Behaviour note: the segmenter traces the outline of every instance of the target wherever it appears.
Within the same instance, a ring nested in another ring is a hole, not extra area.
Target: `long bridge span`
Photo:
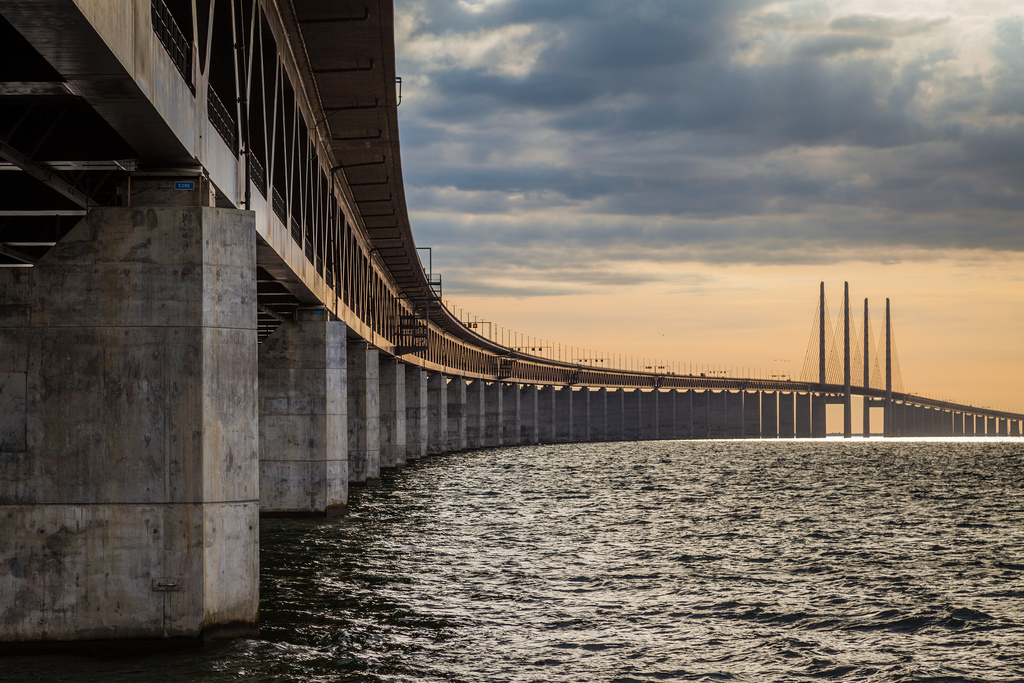
[[[258,516],[343,513],[350,485],[374,482],[381,471],[433,453],[509,444],[635,439],[824,437],[826,404],[844,403],[847,435],[853,395],[884,408],[887,436],[1020,435],[1024,416],[918,397],[851,378],[847,332],[843,382],[822,371],[815,381],[709,377],[608,368],[554,360],[500,345],[469,328],[441,303],[441,282],[419,259],[405,203],[397,121],[402,86],[395,73],[393,6],[388,0],[34,0],[0,1],[0,650],[93,649],[97,642],[187,642],[255,631],[258,617]]]

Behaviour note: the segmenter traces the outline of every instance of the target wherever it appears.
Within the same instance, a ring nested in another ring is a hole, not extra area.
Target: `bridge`
[[[93,650],[101,643],[189,643],[258,629],[259,515],[334,515],[344,513],[350,486],[375,482],[382,471],[432,454],[499,445],[642,439],[824,437],[826,405],[842,402],[849,437],[853,396],[863,396],[867,424],[872,406],[883,407],[886,436],[1020,435],[1024,416],[912,396],[893,384],[890,349],[884,381],[854,372],[858,364],[848,298],[844,305],[842,373],[825,346],[829,331],[822,297],[817,376],[797,379],[725,377],[599,367],[500,344],[469,327],[442,304],[441,280],[419,259],[404,197],[397,117],[402,85],[395,73],[393,7],[387,0],[126,0],[122,2],[0,0],[0,524],[0,648],[4,651]]]

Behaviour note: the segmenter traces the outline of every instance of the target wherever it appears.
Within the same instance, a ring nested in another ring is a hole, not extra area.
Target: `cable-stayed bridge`
[[[874,352],[871,333],[859,351],[846,304],[841,335],[832,330],[822,303],[814,370],[798,379],[708,376],[651,369],[616,369],[577,359],[558,359],[481,336],[441,304],[441,282],[419,257],[405,205],[397,121],[402,86],[395,73],[393,7],[385,0],[127,0],[116,2],[0,0],[0,525],[0,648],[16,651],[96,647],[96,642],[208,638],[254,631],[258,613],[258,524],[260,514],[329,515],[344,512],[350,484],[372,483],[381,471],[433,453],[508,444],[626,439],[824,437],[826,405],[842,401],[848,421],[854,394],[884,407],[886,435],[1020,435],[1023,416],[937,401],[902,393],[890,352]]]

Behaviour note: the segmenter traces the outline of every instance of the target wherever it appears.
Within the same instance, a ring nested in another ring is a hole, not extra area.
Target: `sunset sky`
[[[443,277],[445,298],[461,309],[516,331],[570,345],[679,362],[800,373],[822,279],[833,315],[840,311],[843,281],[849,281],[857,319],[868,296],[877,333],[886,296],[891,298],[904,383],[915,393],[1024,412],[1024,45],[1024,8],[1019,3],[978,0],[757,2],[753,0],[396,0],[396,35],[403,101],[399,110],[405,187],[417,244],[433,248],[434,267]]]

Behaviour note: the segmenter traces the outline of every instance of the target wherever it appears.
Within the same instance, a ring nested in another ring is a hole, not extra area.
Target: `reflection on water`
[[[262,524],[262,637],[201,650],[127,659],[61,657],[0,659],[0,680],[393,681],[618,681],[698,680],[773,681],[1020,681],[1024,674],[1024,443],[1016,441],[704,441],[589,444],[497,449],[434,458],[385,477],[381,486],[354,491],[351,516],[340,520],[268,520]]]

